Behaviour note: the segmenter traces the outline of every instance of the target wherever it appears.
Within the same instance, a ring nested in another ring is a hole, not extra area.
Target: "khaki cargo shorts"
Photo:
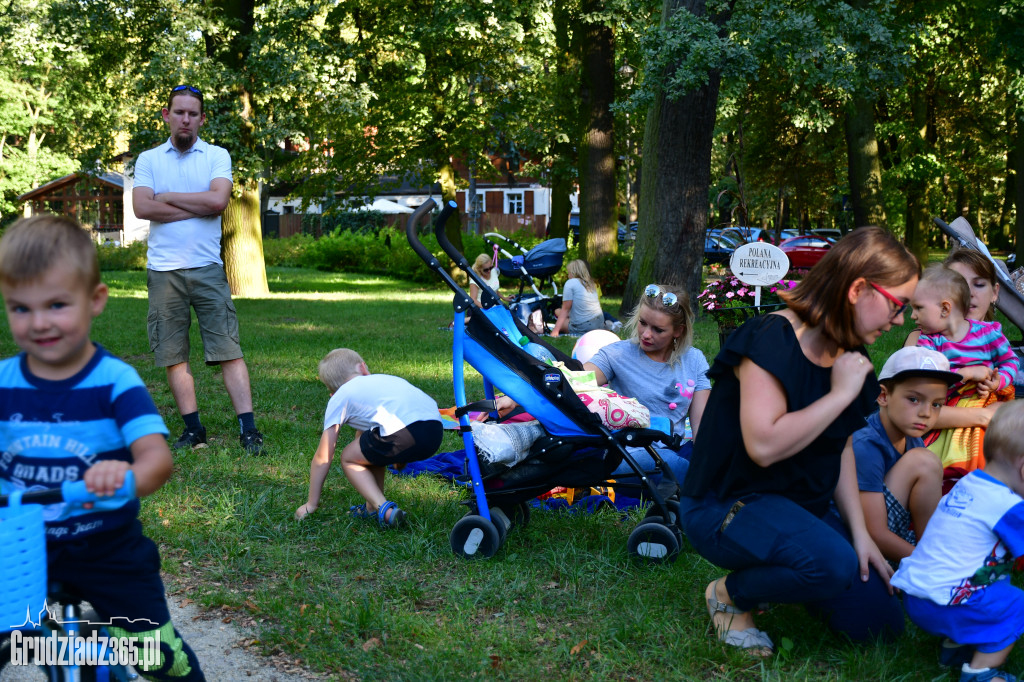
[[[194,308],[200,329],[206,364],[214,364],[243,357],[239,341],[239,331],[236,310],[231,299],[230,290],[223,267],[216,263],[204,267],[169,271],[147,270],[149,305],[147,327],[150,346],[155,355],[155,366],[165,367],[189,361],[189,334],[192,307]]]

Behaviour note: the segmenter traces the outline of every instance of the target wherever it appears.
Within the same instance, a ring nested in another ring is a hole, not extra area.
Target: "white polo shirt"
[[[156,194],[168,192],[207,192],[214,178],[232,179],[230,156],[226,149],[197,140],[190,150],[184,153],[179,152],[169,139],[165,144],[140,154],[135,164],[134,187],[149,187]],[[220,255],[221,229],[221,217],[217,215],[165,223],[151,221],[148,242],[148,269],[164,271],[201,267],[212,264],[224,265]]]

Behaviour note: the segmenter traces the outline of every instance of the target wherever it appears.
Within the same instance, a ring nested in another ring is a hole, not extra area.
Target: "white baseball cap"
[[[962,380],[961,376],[955,372],[951,371],[948,359],[942,354],[937,351],[917,346],[901,348],[888,358],[878,376],[879,381],[890,379],[898,380],[903,378],[916,377],[932,377],[943,381],[949,386]]]

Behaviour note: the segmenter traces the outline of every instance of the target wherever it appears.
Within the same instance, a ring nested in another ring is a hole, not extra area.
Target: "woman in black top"
[[[890,234],[875,226],[857,229],[839,241],[795,288],[786,294],[788,309],[750,320],[729,338],[707,375],[714,381],[682,493],[681,514],[687,538],[702,556],[731,573],[707,585],[705,598],[720,641],[767,656],[774,648],[769,636],[755,627],[750,610],[763,603],[804,603],[823,616],[832,628],[857,640],[903,630],[903,614],[887,582],[892,572],[868,534],[860,505],[853,456],[846,443],[875,407],[879,387],[865,349],[894,324],[903,324],[903,312],[921,271],[916,258]]]

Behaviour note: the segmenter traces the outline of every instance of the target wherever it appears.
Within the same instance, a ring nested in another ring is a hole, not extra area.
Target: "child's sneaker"
[[[257,429],[250,429],[241,434],[239,438],[241,446],[249,454],[255,456],[259,456],[264,454],[263,434]]]
[[[195,449],[206,447],[207,443],[207,436],[205,427],[200,427],[196,430],[185,429],[179,438],[175,441],[171,447],[173,449],[182,449],[186,448]]]
[[[961,671],[960,682],[991,682],[998,679],[1007,682],[1020,682],[1018,677],[999,669],[993,668],[987,668],[977,672],[968,672],[964,670]]]

